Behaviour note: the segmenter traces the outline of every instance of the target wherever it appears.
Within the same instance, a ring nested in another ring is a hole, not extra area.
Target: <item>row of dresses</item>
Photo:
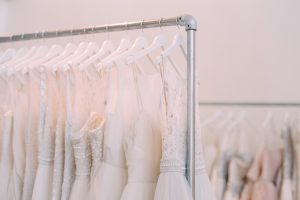
[[[298,173],[300,169],[299,161],[299,138],[300,134],[299,130],[298,123],[291,123],[277,131],[272,128],[268,128],[259,130],[252,127],[248,129],[244,127],[249,127],[249,123],[242,123],[231,130],[220,126],[220,122],[216,122],[203,127],[203,140],[206,164],[208,173],[213,186],[213,190],[218,200],[263,200],[267,199],[274,200],[295,200],[300,198],[299,193],[299,182]]]
[[[119,63],[99,71],[95,70],[95,66],[101,61],[92,64],[89,72],[83,71],[77,65],[57,66],[53,63],[49,66],[49,61],[31,68],[31,62],[38,58],[33,57],[28,64],[28,72],[10,73],[10,68],[18,64],[13,58],[0,64],[0,86],[1,92],[0,131],[0,199],[15,200],[45,200],[49,199],[76,200],[88,199],[119,200],[130,200],[134,199],[147,200],[172,200],[193,199],[190,187],[186,178],[187,153],[186,86],[186,80],[181,78],[169,61],[163,59],[157,66],[159,70],[152,74],[140,74],[136,64],[128,65],[124,63]],[[204,200],[214,199],[204,165],[200,134],[197,134],[197,174],[196,178],[197,188],[196,200]],[[56,67],[57,71],[52,70]]]

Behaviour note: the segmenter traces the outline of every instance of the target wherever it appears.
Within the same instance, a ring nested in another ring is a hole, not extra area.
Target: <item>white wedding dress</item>
[[[166,63],[161,67],[164,86],[164,98],[165,100],[163,105],[162,122],[162,157],[160,167],[160,174],[157,185],[154,200],[192,200],[192,195],[190,187],[185,176],[186,170],[187,149],[187,145],[186,141],[187,137],[186,92],[186,85],[184,80],[178,76],[172,66],[168,65],[170,63]]]
[[[0,183],[1,187],[0,188],[0,199],[9,199],[8,192],[9,194],[9,186],[13,164],[12,145],[12,128],[13,116],[11,111],[7,111],[7,112],[3,114],[2,125],[2,135],[1,146],[1,150],[0,171],[0,178],[1,176]]]
[[[38,166],[38,135],[42,133],[38,131],[39,126],[40,110],[40,81],[39,77],[36,77],[34,73],[29,73],[29,100],[28,121],[28,125],[26,133],[26,163],[24,179],[23,191],[23,195],[22,200],[28,200],[32,199],[33,188],[37,170]]]
[[[104,130],[103,157],[103,162],[102,162],[97,176],[99,177],[97,182],[98,186],[97,185],[98,190],[96,194],[93,195],[99,199],[120,200],[124,188],[127,182],[127,171],[125,155],[123,148],[123,137],[129,127],[129,120],[131,114],[130,111],[132,95],[130,89],[130,71],[125,67],[120,67],[116,68],[112,68],[109,73],[109,85],[107,101],[109,103],[106,107],[106,124]],[[127,109],[128,113],[123,111]]]
[[[82,99],[86,98],[85,97],[83,91],[86,83],[84,79],[79,79],[80,74],[75,67],[70,70],[64,74],[66,81],[66,113],[65,136],[65,146],[64,161],[63,180],[61,196],[61,200],[69,200],[70,196],[71,188],[75,178],[75,165],[74,154],[72,146],[72,135],[74,130],[80,129],[84,122],[85,121],[76,116],[78,116],[82,105],[80,103],[81,100],[79,95],[83,94]],[[89,113],[87,110],[83,114]],[[82,109],[86,109],[85,105]],[[79,109],[75,110],[75,107]]]
[[[156,106],[159,99],[157,94],[160,94],[160,87],[156,87],[160,81],[160,77],[158,73],[154,75],[143,76],[143,82],[139,81],[135,66],[129,66],[133,72],[136,95],[135,96],[137,100],[135,104],[138,108],[138,112],[134,121],[133,119],[132,127],[129,132],[124,135],[124,143],[123,143],[128,170],[128,182],[122,194],[121,200],[130,200],[134,199],[149,200],[153,200],[157,181],[159,174],[159,164],[161,156],[161,134],[158,126],[148,112],[144,107],[147,103],[147,108],[151,108],[157,112]],[[144,96],[140,94],[144,92]]]
[[[16,78],[13,83],[14,87],[13,116],[14,114],[13,123],[13,137],[12,141],[13,157],[13,166],[10,183],[10,188],[11,188],[9,196],[10,199],[22,199],[22,193],[24,180],[25,170],[25,160],[26,156],[25,151],[26,148],[25,139],[28,121],[23,119],[27,119],[26,113],[28,113],[28,90],[29,88],[27,83],[23,84]]]
[[[47,100],[46,109],[46,113],[44,125],[39,140],[39,163],[35,181],[34,186],[33,195],[32,199],[35,200],[45,199],[50,199],[51,197],[52,186],[54,157],[55,143],[55,129],[57,121],[58,111],[58,102],[59,96],[58,89],[57,80],[55,76],[53,76],[52,72],[46,72],[46,82],[41,85],[46,92],[46,93],[41,95],[42,99],[46,98]]]
[[[54,200],[59,200],[61,199],[62,191],[63,175],[64,165],[64,155],[65,141],[66,111],[66,86],[65,88],[66,83],[66,79],[64,74],[60,73],[57,74],[58,78],[57,80],[59,87],[59,95],[60,99],[58,107],[58,111],[57,122],[55,129],[55,148],[54,152],[55,156],[54,155],[53,177],[52,182],[51,199]]]

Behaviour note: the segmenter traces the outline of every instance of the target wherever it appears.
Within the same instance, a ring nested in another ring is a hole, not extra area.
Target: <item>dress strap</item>
[[[138,106],[138,110],[140,114],[141,113],[144,107],[143,104],[141,93],[138,86],[138,81],[137,72],[138,68],[137,70],[137,65],[135,64],[131,66],[132,71],[134,80],[134,83],[136,94]]]

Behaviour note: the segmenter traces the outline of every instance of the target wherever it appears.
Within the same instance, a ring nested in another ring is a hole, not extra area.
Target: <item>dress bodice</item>
[[[186,164],[187,145],[186,142],[187,133],[186,104],[186,92],[185,81],[178,76],[175,71],[168,68],[162,69],[162,75],[164,83],[163,88],[163,99],[162,128],[162,153],[161,168],[161,172],[168,171],[177,171],[185,174]]]
[[[91,113],[90,117],[79,131],[74,133],[72,140],[72,144],[74,152],[75,161],[76,169],[76,177],[89,177],[91,172],[92,158],[92,151],[91,146],[89,142],[89,132],[95,130],[96,130],[98,124],[102,122],[102,118],[101,118],[95,113]]]
[[[94,172],[99,168],[103,159],[103,130],[105,122],[105,119],[99,116],[97,116],[97,118],[95,121],[95,127],[94,127],[89,131],[89,135],[88,135],[91,148],[92,160],[91,174],[93,177]],[[93,115],[97,115],[96,113]]]

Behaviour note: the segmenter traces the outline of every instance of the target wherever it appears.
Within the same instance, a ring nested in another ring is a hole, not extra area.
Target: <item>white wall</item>
[[[193,14],[198,20],[199,26],[197,46],[197,60],[201,83],[200,90],[200,97],[204,100],[231,100],[300,101],[300,0],[294,0],[188,0],[184,1],[174,0],[154,0],[150,1],[134,0],[111,0],[107,1],[95,0],[0,0],[0,34],[31,32],[52,29],[67,28],[134,20],[143,18],[149,19],[186,13]],[[7,48],[10,44],[6,44],[1,48]]]

